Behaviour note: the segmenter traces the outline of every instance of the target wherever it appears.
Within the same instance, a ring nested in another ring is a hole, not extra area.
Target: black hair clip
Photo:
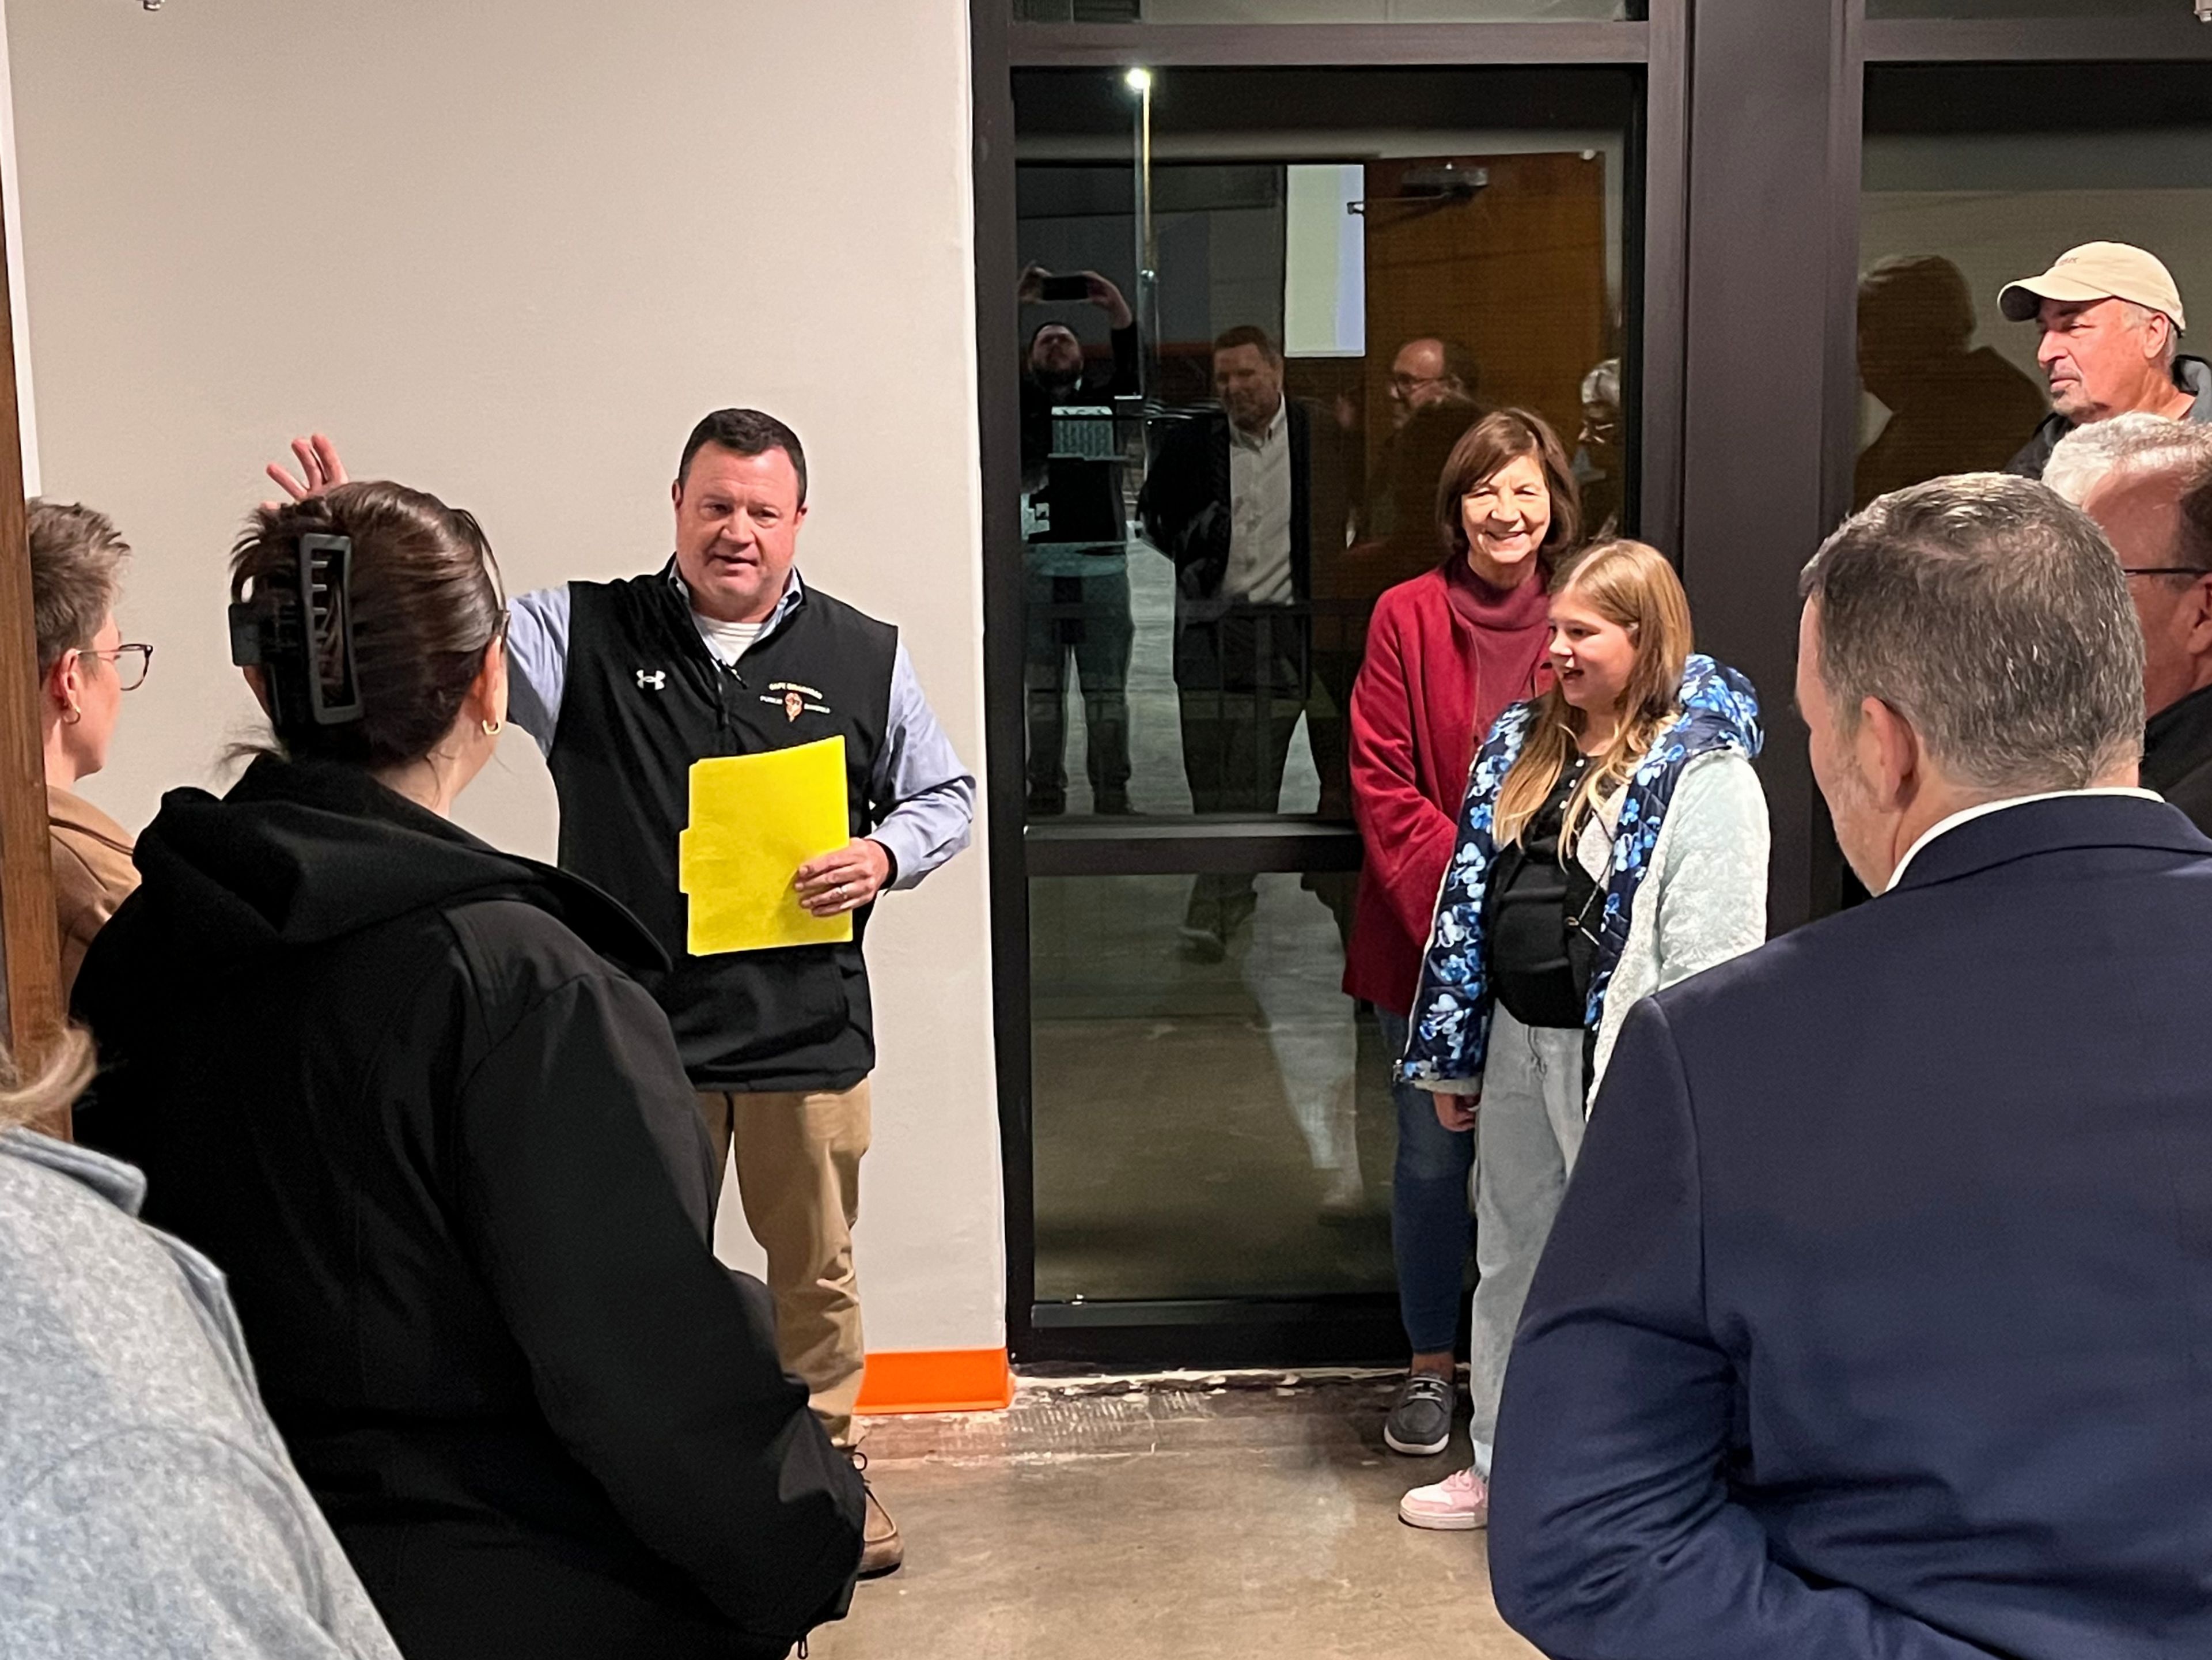
[[[351,539],[343,535],[307,533],[298,538],[295,583],[284,587],[257,581],[252,596],[228,606],[233,664],[264,669],[271,721],[279,732],[304,724],[327,726],[353,722],[362,717],[350,607]]]

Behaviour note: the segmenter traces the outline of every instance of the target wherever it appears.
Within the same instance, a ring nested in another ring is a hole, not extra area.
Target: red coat
[[[1437,894],[1450,858],[1474,746],[1506,708],[1540,691],[1549,678],[1544,668],[1547,603],[1542,582],[1532,580],[1507,594],[1490,588],[1457,560],[1387,590],[1376,602],[1350,702],[1350,769],[1353,807],[1366,852],[1342,987],[1347,994],[1401,1015],[1410,1009]]]

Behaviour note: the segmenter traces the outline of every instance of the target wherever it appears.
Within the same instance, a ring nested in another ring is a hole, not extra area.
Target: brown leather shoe
[[[872,1487],[865,1480],[866,1505],[864,1529],[864,1548],[858,1571],[860,1578],[866,1579],[893,1573],[903,1565],[903,1544],[899,1530]]]

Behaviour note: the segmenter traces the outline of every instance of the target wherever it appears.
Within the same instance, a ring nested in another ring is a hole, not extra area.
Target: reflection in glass
[[[1394,1285],[1387,1217],[1395,1125],[1385,1055],[1373,1018],[1340,992],[1342,960],[1333,915],[1295,873],[1253,878],[1251,927],[1222,961],[1193,964],[1173,949],[1188,903],[1187,878],[1038,879],[1030,885],[1037,1296],[1048,1301],[1385,1291]]]
[[[2045,271],[2060,252],[2089,240],[2123,240],[2151,251],[2167,265],[2185,302],[2212,305],[2212,80],[2199,64],[1877,66],[1869,69],[1861,219],[1859,362],[1866,395],[1855,496],[1862,502],[1885,490],[1948,472],[2005,466],[2026,450],[2051,409],[2037,325],[2003,319],[1996,299],[2005,283]]]
[[[1640,20],[1646,15],[1642,0],[1012,0],[1013,15],[1020,21],[1042,22],[1187,24],[1387,23]]]
[[[2177,15],[2178,7],[2165,0],[1867,0],[1866,15],[1869,20],[1936,19],[1962,20],[2081,19],[2087,16],[2116,19]]]
[[[1444,459],[1468,424],[1499,404],[1528,407],[1578,441],[1576,471],[1606,519],[1623,514],[1632,452],[1622,438],[1620,332],[1625,130],[1634,84],[1610,70],[1540,85],[1471,71],[1164,71],[1140,89],[1118,72],[1024,71],[1016,76],[1028,721],[1027,795],[1030,820],[1098,814],[1318,815],[1349,822],[1346,710],[1375,599],[1438,562],[1437,485]],[[1194,884],[1184,944],[1201,958],[1220,952],[1250,913],[1250,884],[1227,877]],[[1461,131],[1470,106],[1525,126]]]

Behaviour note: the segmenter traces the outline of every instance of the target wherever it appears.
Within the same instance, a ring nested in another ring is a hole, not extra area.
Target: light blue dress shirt
[[[961,762],[924,696],[902,640],[895,649],[885,742],[875,758],[869,781],[872,803],[880,820],[869,835],[892,855],[896,889],[908,889],[969,844],[974,815],[975,780]],[[559,718],[565,685],[571,606],[569,588],[565,585],[523,593],[511,602],[507,642],[509,669],[509,716],[549,754]],[[800,602],[805,589],[795,568],[756,646],[773,637]]]

